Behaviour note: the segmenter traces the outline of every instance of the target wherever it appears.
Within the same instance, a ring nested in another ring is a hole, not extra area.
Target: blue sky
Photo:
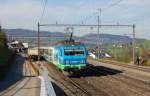
[[[96,20],[97,20],[96,16],[92,16],[91,18],[87,18],[90,16],[95,12],[96,12],[98,8],[106,8],[110,5],[120,0],[48,0],[45,14],[42,20],[42,23],[54,23],[57,21],[60,23],[81,23],[82,20],[84,20],[84,23],[89,24],[97,24]],[[145,38],[149,39],[150,35],[150,29],[149,25],[150,19],[150,0],[124,0],[117,5],[107,10],[102,11],[102,23],[105,24],[118,24],[116,23],[123,24],[136,24],[136,36],[138,37]],[[0,21],[4,28],[25,28],[32,29],[36,30],[37,28],[36,24],[38,21],[41,15],[42,11],[43,0],[0,0]],[[119,34],[123,35],[124,34],[131,34],[132,29],[119,29],[113,28],[107,29],[109,28],[104,28],[100,30],[102,31],[100,32],[106,33]],[[84,28],[81,29],[77,28],[75,29],[77,36],[78,34],[83,35],[92,32],[89,27],[88,29]],[[55,29],[54,27],[53,31],[59,31]],[[59,30],[64,30],[63,28],[59,28]],[[92,30],[96,32],[96,28]]]

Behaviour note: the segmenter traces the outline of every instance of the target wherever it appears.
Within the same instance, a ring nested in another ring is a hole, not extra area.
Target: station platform
[[[0,96],[40,96],[41,88],[41,79],[37,76],[35,76],[35,75],[32,68],[31,69],[30,65],[28,61],[27,62],[24,56],[22,55],[17,55],[15,60],[14,61],[12,65],[12,67],[5,78],[1,81],[0,82]]]

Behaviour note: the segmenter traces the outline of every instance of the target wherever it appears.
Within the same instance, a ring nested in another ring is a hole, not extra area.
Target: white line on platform
[[[50,81],[49,82],[45,80],[42,76],[39,76],[39,77],[41,80],[41,89],[40,96],[56,96],[54,89],[51,83],[49,83]],[[47,89],[47,87],[48,87],[48,88]]]
[[[41,89],[40,96],[47,96],[46,92],[45,81],[43,77],[39,76],[39,77],[41,80]]]

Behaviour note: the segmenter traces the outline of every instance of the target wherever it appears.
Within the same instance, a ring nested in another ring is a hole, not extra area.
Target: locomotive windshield
[[[84,54],[84,50],[82,49],[65,49],[64,52],[65,55],[68,56],[83,56]]]

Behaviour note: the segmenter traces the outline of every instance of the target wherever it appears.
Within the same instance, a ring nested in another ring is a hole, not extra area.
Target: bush
[[[146,65],[149,66],[150,66],[150,58],[148,61],[147,59]]]
[[[7,40],[6,36],[4,32],[0,32],[0,45],[2,46],[6,46]]]
[[[4,46],[0,46],[0,65],[5,63],[8,58],[12,55],[12,51],[6,47]]]

